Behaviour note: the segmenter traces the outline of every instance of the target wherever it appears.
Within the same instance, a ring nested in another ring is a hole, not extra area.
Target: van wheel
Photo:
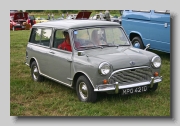
[[[40,75],[38,67],[36,62],[34,60],[33,63],[31,65],[31,75],[33,80],[38,82],[42,82],[44,80],[43,76]]]
[[[76,85],[76,89],[77,95],[79,100],[83,102],[95,102],[97,98],[97,93],[95,92],[94,91],[92,86],[89,80],[84,76],[80,76],[77,81]]]
[[[142,41],[140,37],[135,37],[132,39],[132,43],[133,47],[141,49],[144,49],[145,48]]]
[[[155,83],[151,89],[150,87],[150,91],[156,91],[156,90],[158,87],[158,83]]]

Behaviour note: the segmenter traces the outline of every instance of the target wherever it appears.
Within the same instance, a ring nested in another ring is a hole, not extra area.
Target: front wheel
[[[95,102],[97,98],[97,93],[95,92],[94,91],[92,86],[89,80],[84,76],[80,76],[77,81],[76,85],[76,89],[77,95],[80,101],[85,102]]]
[[[132,43],[133,47],[141,49],[144,49],[144,46],[142,41],[140,37],[135,37],[132,39]]]

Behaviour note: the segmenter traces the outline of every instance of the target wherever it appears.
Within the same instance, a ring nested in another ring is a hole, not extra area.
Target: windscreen
[[[80,46],[78,47],[75,46],[76,49],[82,48],[93,47],[102,46],[106,47],[115,46],[125,46],[130,45],[130,44],[123,30],[119,27],[108,27],[104,28],[92,28],[82,29],[74,30],[73,35],[75,42],[79,42],[80,44]]]

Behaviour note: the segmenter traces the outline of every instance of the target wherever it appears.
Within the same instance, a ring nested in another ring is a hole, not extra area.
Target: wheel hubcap
[[[138,41],[137,40],[134,44],[135,49],[136,48],[140,48],[140,45]]]
[[[84,99],[86,99],[88,97],[88,93],[87,86],[84,82],[81,82],[79,85],[79,90],[80,96]]]
[[[38,75],[38,70],[36,66],[34,66],[33,71],[33,76],[35,80],[37,80],[39,73]]]

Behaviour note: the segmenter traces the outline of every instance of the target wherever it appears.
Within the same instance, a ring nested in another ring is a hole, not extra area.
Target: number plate
[[[140,87],[135,87],[123,89],[121,89],[121,94],[124,95],[132,94],[137,93],[146,92],[148,90],[148,86],[138,86]]]
[[[22,28],[25,28],[23,25]]]

